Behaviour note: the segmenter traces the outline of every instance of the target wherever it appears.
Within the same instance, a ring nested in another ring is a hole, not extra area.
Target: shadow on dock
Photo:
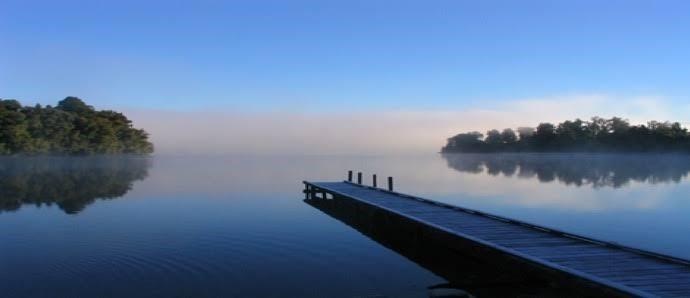
[[[609,295],[567,283],[560,283],[519,266],[515,267],[509,263],[504,264],[486,260],[494,257],[476,253],[452,236],[441,231],[422,225],[400,216],[348,198],[337,196],[332,199],[314,197],[303,200],[307,204],[344,223],[371,239],[446,280],[447,284],[429,286],[429,297],[601,297]]]

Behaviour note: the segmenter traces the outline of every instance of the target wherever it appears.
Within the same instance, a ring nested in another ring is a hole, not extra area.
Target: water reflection
[[[73,214],[80,212],[88,205],[99,199],[113,199],[125,195],[131,188],[134,181],[143,180],[148,174],[148,170],[151,164],[150,159],[145,157],[56,157],[12,158],[0,158],[0,211],[12,211],[20,209],[24,205],[30,204],[38,206],[55,204],[66,213]]]
[[[382,245],[405,257],[446,280],[447,284],[429,285],[429,297],[441,297],[435,295],[442,288],[447,295],[442,297],[516,297],[520,296],[531,297],[592,297],[598,294],[561,280],[555,280],[536,273],[528,268],[516,266],[512,267],[502,263],[493,262],[488,258],[479,258],[472,254],[472,250],[455,238],[404,218],[347,198],[336,197],[332,199],[313,198],[303,200],[309,205],[342,222]]]
[[[609,154],[442,154],[448,166],[453,169],[461,172],[477,174],[502,175],[509,177],[528,178],[535,178],[544,183],[557,181],[567,185],[582,186],[590,186],[594,188],[607,187],[619,188],[625,186],[631,182],[636,182],[653,184],[670,182],[677,183],[687,176],[690,171],[690,157],[679,155]]]

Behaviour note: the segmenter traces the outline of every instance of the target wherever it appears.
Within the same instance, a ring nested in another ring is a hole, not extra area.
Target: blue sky
[[[661,96],[671,103],[685,103],[690,97],[690,1],[19,1],[5,0],[0,2],[0,97],[20,99],[27,103],[52,104],[67,95],[80,96],[97,107],[183,110],[225,109],[239,111],[289,110],[340,111],[442,109],[468,109],[520,99],[587,94],[607,94],[622,98],[638,96]]]

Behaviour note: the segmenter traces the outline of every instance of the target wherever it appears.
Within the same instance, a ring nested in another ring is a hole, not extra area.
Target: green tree
[[[460,134],[453,138],[449,139],[449,143],[443,148],[443,152],[480,152],[513,151],[594,151],[623,152],[648,152],[653,151],[690,153],[690,136],[687,129],[677,122],[668,122],[650,121],[645,125],[631,125],[626,119],[615,117],[608,119],[593,117],[589,122],[578,119],[565,121],[555,125],[548,123],[541,123],[536,128],[524,127],[518,128],[519,141],[515,142],[516,136],[512,130],[507,129],[500,133],[496,130],[490,130],[483,141],[479,133]]]
[[[153,146],[148,140],[148,135],[144,130],[133,128],[130,120],[120,113],[112,111],[97,111],[77,97],[67,97],[58,103],[57,107],[45,106],[23,107],[17,100],[0,100],[0,154],[84,154],[112,154],[121,153],[144,154],[153,152]]]
[[[79,114],[94,111],[93,107],[85,104],[82,100],[76,97],[69,96],[59,102],[58,101],[57,109],[69,112],[74,112]]]
[[[484,145],[486,144],[481,140],[484,136],[480,133],[475,131],[474,132],[464,133],[459,134],[453,137],[448,139],[448,145],[442,148],[442,152],[462,151],[463,152],[476,152],[485,150]]]
[[[501,134],[498,130],[495,129],[487,131],[487,135],[485,141],[487,144],[494,145],[502,144],[502,139]]]
[[[503,143],[509,144],[516,143],[518,139],[516,134],[515,131],[509,128],[505,128],[501,133],[501,139]]]
[[[520,140],[525,140],[525,141],[534,135],[535,131],[536,130],[532,127],[518,127],[518,129],[517,129]]]

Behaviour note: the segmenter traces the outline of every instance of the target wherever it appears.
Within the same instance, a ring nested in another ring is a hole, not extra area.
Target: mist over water
[[[277,108],[273,105],[269,108],[252,111],[243,111],[221,106],[214,109],[180,110],[122,108],[138,127],[144,127],[149,132],[159,154],[235,154],[272,156],[279,154],[302,155],[336,154],[343,155],[359,155],[424,154],[439,151],[446,143],[446,139],[463,131],[485,131],[496,128],[516,128],[522,126],[536,127],[535,120],[555,123],[567,119],[588,119],[594,116],[609,117],[625,115],[631,124],[642,124],[651,119],[672,120],[682,119],[689,110],[660,97],[650,96],[620,97],[604,94],[576,94],[567,96],[553,96],[538,98],[514,98],[504,101],[489,100],[462,108],[455,106],[422,108],[418,107],[394,109],[350,108],[322,110],[313,106]]]
[[[174,296],[259,296],[342,297],[378,295],[417,297],[426,295],[427,287],[446,282],[444,275],[396,253],[400,248],[389,248],[350,227],[303,202],[302,181],[334,181],[346,179],[347,170],[363,171],[365,184],[371,184],[371,174],[395,177],[396,190],[581,234],[690,259],[690,240],[685,236],[690,219],[686,216],[690,210],[690,157],[673,155],[545,154],[472,154],[452,155],[431,154],[384,156],[170,156],[106,158],[5,158],[0,165],[0,281],[0,291],[11,296]]]

